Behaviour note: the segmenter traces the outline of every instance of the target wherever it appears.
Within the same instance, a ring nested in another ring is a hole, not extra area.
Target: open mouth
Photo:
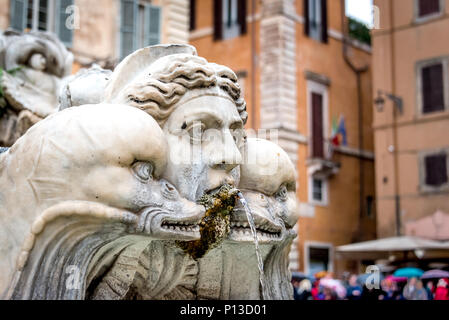
[[[250,226],[248,222],[231,222],[231,239],[243,241],[252,241],[253,237],[253,234],[251,230]],[[281,239],[281,230],[280,230],[273,226],[268,225],[260,226],[256,225],[256,230],[259,241],[264,241],[277,240]]]
[[[197,232],[201,231],[199,225],[200,221],[192,222],[184,221],[186,222],[179,222],[181,221],[175,222],[167,221],[163,221],[161,225],[162,229],[169,230],[176,232]]]

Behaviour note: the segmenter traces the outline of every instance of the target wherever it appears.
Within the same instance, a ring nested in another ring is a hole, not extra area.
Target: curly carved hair
[[[182,55],[173,59],[165,67],[150,74],[147,81],[135,83],[125,89],[125,94],[130,104],[145,111],[149,114],[162,126],[165,122],[173,110],[176,104],[189,90],[207,88],[218,87],[229,95],[235,103],[240,116],[245,125],[248,115],[246,111],[246,104],[244,100],[241,96],[241,90],[234,72],[227,67],[213,63],[209,63],[203,58],[196,56],[186,56]]]

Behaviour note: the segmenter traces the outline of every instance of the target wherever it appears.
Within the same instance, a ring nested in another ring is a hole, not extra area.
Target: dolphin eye
[[[171,199],[176,199],[178,195],[178,192],[175,187],[171,184],[167,182],[163,182],[163,186],[162,193],[166,198]]]
[[[143,162],[139,161],[134,164],[132,168],[135,174],[142,180],[147,181],[151,178],[152,178],[153,168],[152,164],[148,162]]]
[[[285,185],[282,185],[278,190],[275,195],[276,199],[280,200],[281,201],[286,201],[287,199],[287,189]]]

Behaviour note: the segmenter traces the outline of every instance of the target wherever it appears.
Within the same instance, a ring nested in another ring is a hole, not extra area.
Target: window
[[[192,31],[196,29],[196,0],[190,0],[190,4],[189,8],[190,12],[189,23],[189,31]]]
[[[309,181],[309,203],[321,206],[326,206],[328,202],[328,192],[327,183],[326,179],[322,178],[323,177],[310,176]]]
[[[120,57],[122,59],[136,50],[140,48],[161,43],[160,42],[161,26],[161,8],[153,5],[146,1],[130,0],[121,0],[121,48]]]
[[[366,199],[366,212],[368,217],[373,217],[373,213],[374,197],[372,196],[367,196]]]
[[[417,19],[422,18],[433,17],[442,13],[442,9],[444,2],[440,0],[417,0],[416,8],[417,14]]]
[[[311,275],[321,271],[326,271],[333,272],[333,248],[332,244],[322,243],[316,242],[306,241],[304,247],[305,245],[305,270],[306,274]]]
[[[246,0],[214,0],[214,40],[229,39],[246,33]]]
[[[436,191],[449,190],[449,155],[449,150],[442,150],[438,151],[434,151],[422,153],[420,156],[421,184],[421,190],[425,192],[431,192]]]
[[[11,21],[10,24],[12,28],[18,31],[31,30],[49,31],[57,34],[61,41],[68,46],[72,46],[73,30],[66,26],[66,22],[72,12],[66,9],[73,4],[73,0],[10,0],[10,17]]]
[[[418,95],[419,99],[418,103],[420,107],[420,113],[427,114],[442,111],[448,108],[448,98],[447,59],[437,59],[418,63]]]
[[[439,187],[443,185],[448,182],[447,169],[447,155],[443,153],[444,154],[431,155],[425,157],[425,183],[430,186]]]
[[[312,158],[324,158],[324,145],[323,124],[323,97],[320,93],[312,92]]]
[[[305,28],[305,34],[310,37],[316,40],[326,43],[328,42],[327,23],[327,0],[304,0],[304,6]]]

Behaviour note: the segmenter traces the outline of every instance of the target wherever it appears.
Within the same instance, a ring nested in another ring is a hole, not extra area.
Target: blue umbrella
[[[418,268],[414,268],[409,267],[405,268],[398,269],[394,272],[394,276],[399,277],[404,277],[411,278],[416,277],[418,278],[422,276],[424,272],[424,271]]]

